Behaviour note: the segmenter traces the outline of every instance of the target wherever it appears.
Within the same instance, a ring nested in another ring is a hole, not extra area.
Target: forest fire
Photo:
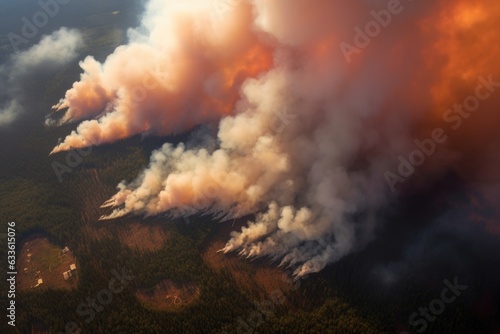
[[[168,135],[187,131],[205,123],[218,121],[217,148],[193,148],[166,144],[152,154],[150,164],[134,181],[119,183],[117,194],[102,206],[114,210],[100,219],[113,219],[128,214],[154,215],[166,212],[174,216],[208,212],[228,219],[256,213],[256,218],[239,232],[233,232],[224,252],[237,251],[246,256],[268,256],[294,268],[297,276],[319,271],[372,239],[378,213],[393,197],[384,174],[398,167],[398,156],[411,156],[416,141],[423,142],[440,129],[439,147],[417,164],[419,179],[433,180],[448,171],[455,171],[466,181],[477,181],[486,175],[498,182],[500,136],[498,130],[500,95],[494,93],[500,79],[498,32],[499,4],[492,0],[478,2],[442,0],[431,2],[372,1],[368,3],[321,0],[314,1],[258,0],[238,2],[221,16],[213,14],[213,6],[202,1],[168,1],[150,0],[142,29],[131,31],[129,44],[120,47],[101,64],[89,57],[80,64],[85,73],[54,109],[66,110],[61,123],[86,119],[54,149],[52,153],[88,146],[95,142],[110,143],[138,134]],[[297,116],[287,122],[282,131],[270,131],[269,125],[276,113],[283,111]],[[371,35],[369,42],[346,55],[346,41],[352,41],[353,33]],[[143,84],[151,68],[161,69],[161,84]],[[385,15],[384,28],[369,32],[369,23]],[[412,189],[417,182],[409,181],[404,189]],[[460,104],[466,111],[456,111]]]

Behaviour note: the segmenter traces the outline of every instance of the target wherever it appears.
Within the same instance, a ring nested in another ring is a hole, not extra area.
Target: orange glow
[[[469,28],[487,18],[486,10],[483,5],[477,4],[473,4],[469,3],[467,4],[463,4],[458,6],[455,10],[453,16],[453,20],[455,24],[462,28]]]
[[[494,1],[486,1],[482,4],[460,1],[451,11],[447,8],[443,8],[442,13],[424,24],[430,26],[428,33],[439,37],[435,39],[429,38],[434,41],[429,52],[429,61],[435,66],[434,70],[439,71],[432,89],[437,112],[439,116],[448,108],[455,103],[460,102],[466,97],[460,95],[473,93],[479,76],[494,73],[500,73],[498,63],[500,52],[498,40],[498,29],[500,25],[497,21],[500,14],[500,5]]]
[[[252,78],[270,69],[272,65],[272,55],[271,50],[260,44],[256,44],[243,54],[239,62],[232,64],[221,64],[224,81],[226,89],[234,88],[234,85],[240,85],[242,78]]]
[[[475,96],[476,89],[480,84],[479,77],[487,78],[491,76],[495,82],[500,81],[500,45],[499,40],[500,18],[500,4],[493,0],[469,2],[464,0],[456,2],[452,8],[445,6],[431,18],[422,23],[422,30],[426,32],[426,37],[429,42],[429,48],[425,50],[428,68],[426,75],[430,77],[432,100],[432,120],[433,126],[441,127],[446,126],[444,116],[456,105],[463,104],[466,98]],[[496,125],[500,122],[500,116],[495,107],[500,101],[500,92],[496,92],[485,100],[480,102],[478,109],[462,120],[457,129],[447,131],[449,139],[446,146],[453,151],[459,152],[462,158],[459,172],[464,176],[484,179],[487,174],[489,179],[499,179],[498,162],[491,161],[483,164],[483,167],[489,165],[489,169],[477,170],[474,163],[485,150],[492,150],[493,145],[500,142],[500,136]]]
[[[205,106],[212,104],[217,113],[221,115],[228,115],[233,113],[235,104],[239,98],[239,88],[245,79],[258,77],[256,76],[267,71],[272,67],[273,62],[271,50],[262,44],[255,44],[247,50],[233,63],[222,63],[218,64],[223,81],[222,88],[227,97],[223,99],[210,99]]]

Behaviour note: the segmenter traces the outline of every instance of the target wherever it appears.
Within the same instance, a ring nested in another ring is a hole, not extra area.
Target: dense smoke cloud
[[[24,51],[14,53],[6,63],[0,66],[0,84],[1,94],[5,95],[5,102],[0,105],[0,127],[11,124],[23,111],[22,101],[24,96],[23,85],[27,78],[32,78],[41,71],[49,71],[66,64],[77,56],[77,51],[83,42],[82,37],[78,31],[65,28],[61,28],[50,35],[43,36],[39,43]]]
[[[140,133],[162,135],[181,132],[207,121],[216,120],[225,115],[231,114],[238,97],[238,91],[244,80],[270,68],[272,55],[251,31],[252,14],[249,6],[240,6],[232,11],[233,15],[221,20],[210,1],[191,0],[187,1],[150,1],[141,29],[129,31],[130,44],[117,48],[104,64],[100,64],[92,56],[79,63],[84,71],[81,78],[58,104],[53,107],[57,110],[67,109],[61,123],[89,118],[97,118],[82,122],[74,132],[55,148],[53,152],[88,146],[95,142],[111,142]]]
[[[269,256],[295,268],[297,276],[318,271],[372,239],[378,212],[390,201],[384,173],[396,165],[398,155],[410,151],[414,140],[442,122],[442,114],[456,101],[460,101],[474,90],[479,75],[500,74],[494,61],[500,52],[477,61],[477,48],[490,46],[496,40],[491,32],[500,7],[492,1],[437,1],[433,3],[385,1],[261,0],[234,2],[222,11],[210,1],[161,1],[151,0],[141,28],[130,32],[130,44],[120,47],[102,64],[89,57],[81,65],[85,73],[55,108],[67,110],[61,122],[93,118],[80,124],[53,152],[88,146],[95,142],[111,142],[139,133],[163,135],[188,130],[198,124],[220,119],[216,148],[188,149],[167,144],[153,153],[149,167],[134,181],[120,183],[117,194],[102,206],[115,208],[101,219],[111,219],[131,213],[151,215],[167,212],[175,216],[209,211],[223,218],[232,218],[257,213],[256,218],[240,231],[233,232],[223,251],[238,251],[245,256]],[[386,17],[377,34],[358,36],[371,22],[380,22],[376,18]],[[446,160],[422,167],[422,171],[439,170],[455,162]],[[447,144],[459,150],[463,134],[457,132]],[[475,123],[484,124],[489,116],[477,116]],[[454,52],[467,42],[473,49]],[[497,134],[488,130],[482,137],[491,139]],[[498,103],[498,98],[491,97],[486,106]],[[144,96],[136,96],[139,89]]]

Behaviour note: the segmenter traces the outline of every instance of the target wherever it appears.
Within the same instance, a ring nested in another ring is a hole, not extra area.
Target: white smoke
[[[248,257],[268,256],[294,268],[297,277],[316,272],[366,243],[373,236],[377,213],[388,201],[384,172],[393,165],[397,153],[407,148],[413,140],[412,132],[428,114],[432,102],[427,90],[433,83],[432,63],[422,51],[434,46],[435,32],[415,29],[425,17],[436,18],[442,7],[416,3],[393,17],[390,25],[348,63],[339,45],[346,40],[351,42],[355,34],[353,27],[372,20],[371,9],[383,10],[388,4],[382,1],[348,3],[330,0],[256,0],[236,3],[233,8],[226,8],[222,18],[214,14],[212,6],[202,1],[163,1],[151,0],[140,32],[133,30],[130,44],[119,48],[102,65],[89,57],[82,63],[83,75],[56,108],[68,109],[63,120],[70,121],[92,116],[97,119],[84,122],[52,152],[85,146],[94,141],[110,142],[139,133],[169,134],[178,130],[179,118],[187,117],[192,120],[179,129],[185,131],[200,123],[220,118],[216,149],[188,149],[183,145],[166,144],[152,154],[150,165],[135,181],[119,183],[117,194],[102,206],[114,210],[100,219],[112,219],[128,214],[154,215],[167,212],[174,216],[209,212],[226,219],[256,214],[256,218],[239,231],[233,232],[223,252],[237,251]],[[134,105],[133,90],[147,74],[147,66],[164,65],[169,79],[167,87],[155,86],[141,102]],[[272,55],[272,63],[261,67],[263,60],[254,52]],[[259,64],[257,72],[245,70]],[[227,98],[236,94],[237,102]]]
[[[22,105],[23,95],[23,81],[41,71],[53,70],[58,67],[62,66],[72,60],[77,56],[77,51],[83,42],[82,36],[78,31],[65,28],[61,28],[50,35],[43,36],[39,42],[30,48],[24,51],[14,53],[7,62],[0,67],[0,86],[2,93],[6,94],[6,101],[2,106],[0,103],[0,127],[11,124],[17,117],[23,113],[24,109]]]
[[[212,2],[203,0],[150,0],[141,28],[129,31],[129,44],[118,48],[102,65],[92,57],[88,57],[79,64],[84,71],[79,82],[75,83],[62,100],[53,107],[57,110],[66,110],[61,120],[62,123],[94,118],[81,123],[52,153],[86,146],[94,142],[108,143],[140,133],[162,135],[186,131],[202,123],[218,119],[231,113],[238,98],[238,92],[244,79],[255,75],[267,67],[270,60],[263,45],[251,31],[252,13],[243,2],[231,11],[232,15],[223,20],[219,18]]]

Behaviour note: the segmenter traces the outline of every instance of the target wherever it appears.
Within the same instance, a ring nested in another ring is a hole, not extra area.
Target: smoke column
[[[413,150],[413,141],[441,124],[446,110],[473,92],[479,76],[491,74],[500,80],[500,72],[496,63],[500,52],[497,36],[500,5],[493,1],[435,1],[431,3],[386,1],[291,0],[213,1],[164,1],[150,0],[140,29],[129,31],[130,44],[119,47],[102,65],[89,57],[80,64],[84,73],[54,108],[65,112],[60,122],[84,121],[51,153],[88,146],[97,142],[112,142],[140,133],[163,135],[187,131],[201,123],[218,121],[217,148],[188,149],[183,145],[166,144],[152,154],[150,164],[135,180],[118,184],[118,193],[102,206],[114,210],[100,219],[112,219],[129,214],[154,215],[167,212],[173,216],[209,212],[225,219],[257,214],[241,231],[233,231],[223,252],[237,251],[248,257],[267,256],[294,268],[298,277],[318,270],[361,247],[373,237],[378,213],[392,198],[383,173],[395,167],[398,155]],[[498,135],[492,126],[482,129],[499,115],[485,112],[451,135],[445,146],[467,153],[476,152],[480,141],[494,142]],[[439,161],[422,166],[422,174],[431,175],[444,168],[456,168],[454,160]],[[498,98],[492,98],[484,103],[487,110],[498,104]],[[472,133],[480,137],[475,145],[469,143]]]
[[[104,64],[100,64],[91,56],[79,63],[83,71],[80,81],[75,83],[62,100],[54,106],[55,111],[66,110],[60,123],[89,119],[80,124],[77,129],[51,152],[55,153],[64,150],[89,146],[93,143],[108,143],[140,133],[163,135],[188,130],[199,124],[231,114],[238,97],[238,91],[245,79],[257,75],[271,66],[271,52],[251,32],[252,13],[248,5],[235,8],[229,16],[223,20],[217,17],[211,2],[202,0],[174,1],[150,1],[141,29],[129,31],[130,44],[117,48]]]

